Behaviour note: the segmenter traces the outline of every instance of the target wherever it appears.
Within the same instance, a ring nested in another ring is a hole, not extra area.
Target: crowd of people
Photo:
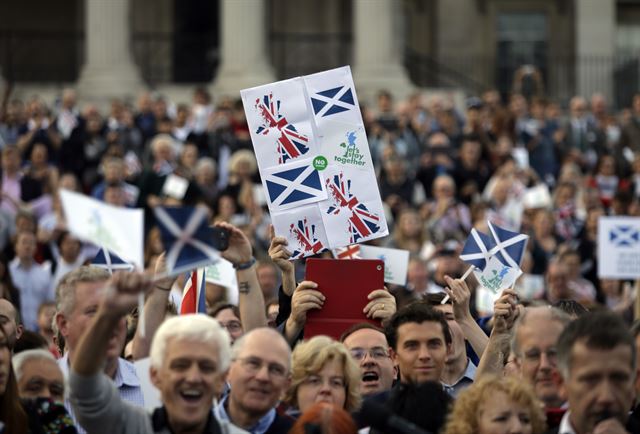
[[[358,433],[545,433],[640,433],[636,355],[640,347],[637,299],[640,282],[598,278],[598,218],[606,215],[640,217],[640,94],[629,108],[614,113],[603,94],[572,98],[566,110],[541,96],[514,93],[505,102],[494,89],[469,99],[461,109],[445,98],[418,93],[398,103],[387,90],[379,93],[374,105],[361,107],[390,234],[371,243],[410,251],[407,283],[374,290],[362,310],[371,321],[352,325],[339,339],[304,335],[307,312],[322,309],[326,299],[315,283],[304,279],[304,261],[291,261],[289,245],[271,227],[241,100],[214,100],[206,89],[197,88],[185,103],[149,93],[140,94],[135,104],[113,99],[107,112],[92,105],[79,106],[74,89],[65,89],[57,102],[13,98],[9,86],[0,104],[1,195],[0,206],[0,432],[15,433]],[[230,247],[221,254],[236,273],[231,284],[206,276],[207,314],[178,315],[184,277],[166,275],[165,248],[151,211],[156,206],[208,206],[211,224],[228,230]],[[68,230],[59,196],[62,189],[83,193],[114,206],[145,208],[145,271],[115,273],[90,265],[99,248],[74,237]],[[472,277],[460,280],[466,268],[458,256],[472,227],[487,232],[487,221],[530,236],[516,286],[489,300]],[[136,310],[139,293],[147,295],[143,313]],[[143,384],[146,380],[158,391],[153,396]]]

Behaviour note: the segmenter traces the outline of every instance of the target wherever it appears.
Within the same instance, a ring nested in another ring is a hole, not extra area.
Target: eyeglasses
[[[372,358],[376,360],[383,360],[389,357],[388,352],[383,348],[379,347],[375,347],[370,349],[358,348],[354,348],[350,350],[350,353],[355,360],[361,361],[365,358],[367,354]]]
[[[540,351],[542,350],[535,348],[524,352],[523,356],[525,360],[529,362],[538,362],[544,352],[547,358],[551,363],[555,363],[557,359],[557,348],[550,348],[544,351]]]
[[[229,331],[230,332],[235,332],[240,331],[242,330],[242,326],[240,322],[238,321],[230,321],[226,323],[220,322],[221,327],[222,327]]]
[[[245,370],[252,375],[256,374],[266,365],[269,376],[274,379],[282,379],[286,377],[287,373],[287,369],[283,365],[276,363],[268,363],[261,359],[257,357],[248,356],[248,357],[234,359],[239,361]]]

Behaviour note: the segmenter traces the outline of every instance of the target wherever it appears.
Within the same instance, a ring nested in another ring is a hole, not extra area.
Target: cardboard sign
[[[365,130],[350,70],[348,66],[303,77],[299,77],[240,91],[265,192],[264,198],[268,206],[277,235],[285,237],[296,252],[291,259],[313,255],[327,249],[333,249],[389,235]]]
[[[640,217],[600,217],[598,221],[598,277],[616,279],[635,279],[640,277]]]

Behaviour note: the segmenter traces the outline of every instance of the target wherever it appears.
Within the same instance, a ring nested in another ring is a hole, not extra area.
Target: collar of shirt
[[[10,266],[28,271],[32,269],[35,263],[35,261],[33,261],[29,267],[25,267],[17,256],[10,262]]]
[[[131,363],[121,358],[118,358],[118,366],[115,374],[114,381],[115,385],[119,388],[123,386],[136,387],[140,387],[140,382],[138,378],[136,373],[135,366]]]
[[[268,429],[274,421],[276,417],[276,410],[272,408],[261,418],[258,421],[255,425],[245,430],[248,431],[252,434],[264,434]],[[227,401],[228,396],[221,400],[217,407],[217,411],[218,417],[222,420],[227,421],[233,424],[233,422],[230,418],[226,410],[225,405]]]
[[[151,416],[152,424],[154,432],[161,432],[163,429],[168,428],[170,429],[168,417],[165,407],[163,406],[154,410]],[[208,418],[207,423],[202,433],[209,434],[218,434],[222,433],[220,425],[214,416],[211,411]]]
[[[468,357],[467,359],[467,363],[466,368],[464,372],[460,378],[453,384],[449,385],[442,383],[445,388],[451,387],[452,388],[456,386],[458,384],[465,379],[467,379],[474,382],[477,368],[474,364]]]
[[[136,374],[135,366],[129,362],[119,357],[118,361],[118,365],[115,376],[113,380],[117,388],[121,388],[123,386],[136,387],[140,387],[140,382]],[[70,366],[69,357],[69,353],[67,352],[59,359],[58,363],[66,379],[68,377]]]
[[[570,411],[567,411],[563,416],[560,423],[559,427],[558,434],[576,434],[576,433],[572,426],[569,418],[570,416]]]

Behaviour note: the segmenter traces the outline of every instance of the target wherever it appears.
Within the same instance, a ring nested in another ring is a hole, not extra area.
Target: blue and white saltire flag
[[[207,223],[208,213],[205,207],[183,207],[169,208],[155,207],[154,212],[166,253],[166,259],[167,272],[173,275],[217,262],[220,257],[219,252],[210,245],[211,237],[211,230]]]
[[[617,247],[632,247],[636,244],[640,243],[640,231],[632,225],[615,225],[609,232],[609,241]]]
[[[180,314],[206,313],[206,283],[204,269],[200,268],[192,271],[186,274],[182,300],[180,307]]]
[[[510,231],[488,222],[488,226],[494,239],[495,243],[494,247],[491,249],[491,253],[496,255],[500,262],[513,268],[519,268],[522,260],[529,237],[528,235]]]
[[[124,260],[115,254],[111,252],[105,248],[101,248],[97,255],[94,258],[91,263],[91,265],[108,270],[112,274],[117,271],[125,271],[130,272],[134,270],[135,266],[131,263]]]
[[[311,101],[313,109],[315,115],[324,117],[332,115],[357,108],[351,88],[347,85],[341,85],[312,94]]]
[[[496,293],[513,286],[518,277],[522,274],[520,267],[528,239],[527,235],[506,230],[488,221],[491,236],[473,229],[463,248],[460,258],[471,265],[475,277],[482,286]]]
[[[278,166],[264,170],[263,178],[269,204],[271,210],[282,210],[297,207],[301,205],[322,201],[327,198],[323,180],[319,172],[313,165],[312,160],[304,160],[306,161],[293,162],[283,166]]]
[[[464,261],[476,268],[481,270],[485,268],[487,263],[491,257],[490,250],[496,246],[492,237],[474,228],[464,245],[460,257]]]

